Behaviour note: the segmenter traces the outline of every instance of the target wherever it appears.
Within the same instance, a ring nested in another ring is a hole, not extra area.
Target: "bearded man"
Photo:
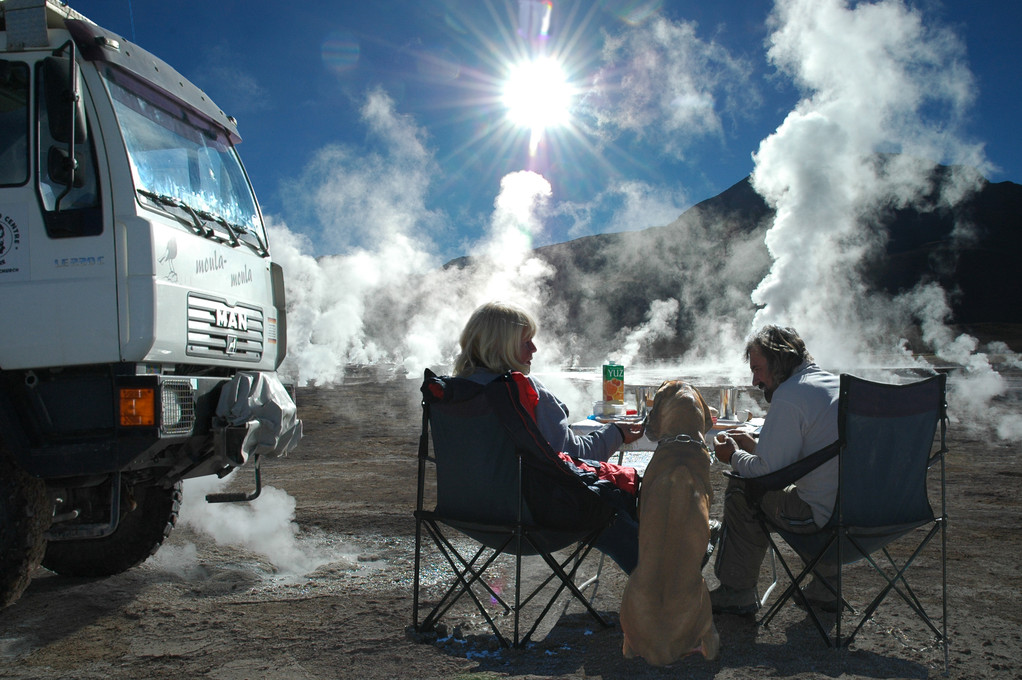
[[[815,363],[795,329],[769,325],[757,332],[745,345],[754,386],[762,390],[770,406],[758,438],[736,429],[722,433],[715,438],[715,457],[746,478],[757,477],[779,470],[833,443],[838,437],[839,376],[823,371]],[[713,612],[743,615],[754,614],[760,606],[756,585],[769,542],[745,499],[742,480],[731,478],[725,493],[722,535],[714,570],[721,585],[710,593]],[[838,460],[833,458],[784,489],[765,493],[761,507],[771,521],[793,532],[813,533],[827,524],[835,504],[838,482]],[[815,578],[803,591],[810,602],[825,610],[836,611],[836,596]],[[817,571],[828,577],[837,570],[818,565]]]

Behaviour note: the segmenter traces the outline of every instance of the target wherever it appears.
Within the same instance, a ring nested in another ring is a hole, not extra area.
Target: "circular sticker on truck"
[[[22,259],[19,252],[22,244],[22,233],[16,218],[7,212],[0,212],[0,275],[7,277],[13,274],[22,274]]]

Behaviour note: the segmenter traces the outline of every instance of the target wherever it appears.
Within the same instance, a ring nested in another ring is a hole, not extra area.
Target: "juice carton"
[[[624,366],[610,361],[608,364],[603,365],[603,400],[620,404],[624,402]]]

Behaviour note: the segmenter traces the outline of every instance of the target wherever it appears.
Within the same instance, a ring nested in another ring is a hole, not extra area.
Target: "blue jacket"
[[[548,390],[535,377],[527,376],[539,396],[539,400],[536,410],[536,419],[538,427],[554,450],[566,453],[573,457],[588,460],[607,461],[613,453],[619,449],[623,443],[623,437],[619,429],[613,424],[606,424],[601,428],[583,436],[576,435],[570,428],[569,408]],[[464,377],[480,384],[487,384],[499,375],[483,369],[478,369],[470,375]]]

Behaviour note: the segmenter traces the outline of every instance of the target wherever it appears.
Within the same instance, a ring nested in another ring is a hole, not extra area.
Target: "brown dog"
[[[647,422],[646,435],[660,442],[645,472],[640,492],[639,523],[639,560],[626,585],[620,611],[620,620],[624,635],[623,653],[626,658],[641,656],[652,665],[668,665],[693,652],[701,653],[708,659],[715,659],[719,652],[719,636],[713,622],[709,593],[701,572],[701,563],[709,541],[709,513],[712,497],[709,475],[710,455],[704,444],[704,435],[712,426],[711,411],[696,389],[680,381],[665,381],[658,390]]]

